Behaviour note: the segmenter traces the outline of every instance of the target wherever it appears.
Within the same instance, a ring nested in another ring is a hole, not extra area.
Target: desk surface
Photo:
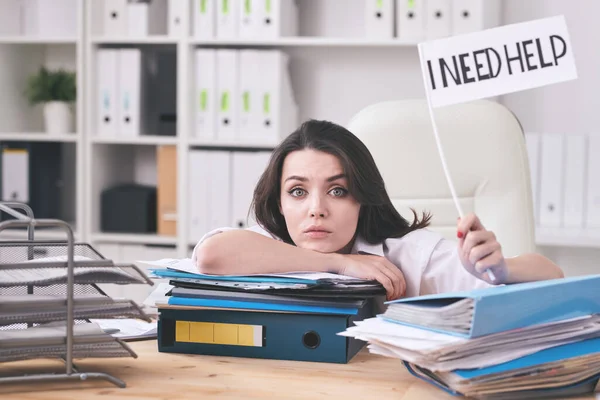
[[[139,358],[88,359],[76,362],[80,371],[109,373],[125,381],[128,387],[121,389],[104,380],[92,380],[84,382],[73,382],[0,385],[0,397],[8,399],[64,399],[73,396],[78,399],[162,399],[241,398],[291,398],[300,399],[313,398],[432,400],[457,399],[411,376],[397,360],[369,354],[366,348],[348,364],[332,364],[267,360],[159,353],[155,340],[130,343]],[[59,373],[65,371],[59,361],[36,360],[32,361],[0,364],[0,376],[22,372],[33,373],[44,367],[41,371]],[[578,399],[595,399],[594,395]]]

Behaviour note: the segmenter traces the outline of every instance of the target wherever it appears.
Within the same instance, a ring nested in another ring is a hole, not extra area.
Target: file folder
[[[238,25],[239,21],[238,15],[240,11],[240,7],[239,3],[244,0],[215,0],[217,5],[216,12],[216,37],[220,39],[230,39],[237,38],[239,33]]]
[[[96,80],[97,84],[96,91],[96,100],[97,114],[96,134],[99,136],[115,136],[117,133],[118,115],[117,117],[118,99],[119,50],[115,49],[99,49],[97,52],[96,75]]]
[[[288,311],[234,310],[201,308],[183,309],[178,306],[160,306],[158,324],[158,346],[160,352],[287,360],[335,363],[347,363],[364,347],[365,342],[352,338],[348,338],[337,335],[355,322],[374,315],[374,302],[369,300],[360,308],[346,308],[344,313],[310,313],[299,311]],[[256,341],[252,334],[257,331],[262,335]]]
[[[118,72],[118,105],[117,110],[118,122],[117,129],[118,135],[127,137],[138,136],[141,134],[142,126],[141,119],[143,95],[142,90],[142,53],[140,49],[130,48],[126,49],[119,49]]]
[[[527,132],[525,135],[526,147],[528,155],[528,162],[530,173],[531,188],[532,194],[534,218],[536,225],[539,224],[539,210],[540,206],[539,202],[540,186],[540,151],[541,135],[538,133]]]
[[[492,28],[500,25],[501,9],[499,0],[452,0],[452,26],[453,34],[461,34],[474,32]]]
[[[167,33],[167,7],[166,0],[153,0],[146,2],[128,2],[126,11],[127,19],[126,25],[128,35],[136,37],[163,34]]]
[[[394,6],[395,0],[365,0],[365,33],[367,38],[388,39],[392,39],[395,33],[394,30],[395,26],[394,22],[395,14]]]
[[[472,338],[533,325],[600,313],[600,275],[591,275],[494,287],[470,291],[421,296],[391,301],[382,318],[394,322],[458,336]],[[498,318],[498,310],[502,310],[502,318]]]
[[[450,36],[452,32],[451,20],[451,2],[447,0],[427,0],[425,4],[426,10],[426,37],[429,39],[435,39]]]
[[[209,179],[208,184],[209,189],[204,195],[208,196],[208,206],[206,211],[208,214],[208,231],[229,225],[231,218],[231,188],[230,184],[231,180],[231,156],[229,151],[214,150],[206,153],[206,155],[209,167],[208,174]]]
[[[191,150],[189,154],[189,170],[188,174],[190,182],[194,182],[189,187],[188,193],[189,197],[188,205],[189,225],[189,236],[191,241],[199,241],[205,233],[209,231],[209,224],[208,220],[209,216],[209,205],[208,198],[210,191],[210,166],[208,160],[208,150]]]
[[[184,18],[187,18],[186,9],[186,0],[168,0],[168,16],[167,31],[169,36],[177,37],[181,37],[186,36]],[[194,1],[194,3],[198,3],[198,1]]]
[[[234,152],[232,156],[232,221],[228,226],[243,228],[254,225],[256,221],[253,214],[249,213],[255,186],[268,165],[270,154],[269,152]]]
[[[262,52],[259,50],[240,50],[239,57],[239,69],[240,77],[238,99],[240,103],[239,112],[239,136],[241,140],[254,142],[261,139],[261,115],[260,113],[261,99],[260,93],[261,89],[261,83],[264,79],[262,76],[264,72],[261,68],[261,58]]]
[[[239,50],[231,50],[217,49],[216,54],[217,86],[218,103],[217,106],[217,140],[230,141],[236,140],[238,136],[239,118],[239,61]]]
[[[29,203],[30,197],[29,189],[30,185],[29,178],[30,174],[29,167],[30,163],[29,158],[29,150],[25,147],[20,148],[16,147],[3,147],[1,155],[1,179],[0,183],[1,187],[2,201],[7,201]]]
[[[298,24],[298,8],[295,0],[281,0],[277,1],[269,0],[258,0],[259,25],[259,29],[258,33],[261,38],[270,39],[274,39],[282,37],[294,36],[298,36],[299,31]]]
[[[127,34],[127,0],[103,0],[103,34],[106,36],[122,36]]]
[[[211,140],[217,138],[217,109],[218,105],[217,88],[216,50],[212,49],[197,49],[195,52],[195,92],[194,107],[195,121],[194,138],[203,139]]]
[[[216,14],[217,0],[195,0],[192,2],[193,14],[193,28],[194,36],[199,39],[213,39],[216,35]]]
[[[427,11],[425,5],[425,0],[397,0],[396,9],[397,14],[396,21],[397,26],[396,29],[398,37],[404,40],[419,40],[425,38],[426,20],[426,15]]]
[[[244,0],[237,3],[240,8],[238,13],[239,23],[239,37],[246,39],[253,38],[255,39],[260,37],[261,17],[259,11],[260,3],[265,0]]]
[[[542,137],[541,150],[540,204],[540,226],[545,227],[558,227],[562,226],[563,204],[562,198],[563,186],[564,162],[564,151],[563,153],[564,142],[562,134],[544,134]]]
[[[584,198],[585,191],[586,165],[587,160],[586,156],[587,142],[585,135],[579,135],[569,134],[565,136],[565,142],[564,191],[564,203],[562,220],[564,228],[576,228],[581,229],[584,225],[584,207],[585,203]]]

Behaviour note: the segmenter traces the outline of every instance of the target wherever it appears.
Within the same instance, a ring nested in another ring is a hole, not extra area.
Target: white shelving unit
[[[16,142],[36,143],[41,152],[45,144],[59,143],[61,151],[61,167],[63,179],[59,186],[61,207],[56,216],[69,222],[74,230],[77,239],[81,240],[85,231],[83,227],[85,201],[81,188],[85,179],[83,169],[84,159],[83,110],[85,91],[85,80],[83,76],[85,39],[83,34],[84,20],[84,2],[77,2],[76,17],[76,34],[65,37],[57,37],[38,35],[0,35],[0,57],[2,61],[0,72],[0,85],[2,92],[0,99],[0,143],[6,146]],[[60,67],[77,73],[77,99],[74,105],[75,118],[74,131],[57,134],[45,133],[41,107],[29,105],[23,93],[28,79],[43,66],[53,69]],[[36,229],[36,238],[45,239],[64,239],[64,232]],[[26,232],[19,230],[6,230],[0,235],[0,239],[21,239],[26,237]]]

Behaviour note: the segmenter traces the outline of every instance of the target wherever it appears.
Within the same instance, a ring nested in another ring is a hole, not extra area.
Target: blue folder
[[[467,334],[441,329],[433,329],[425,325],[414,323],[409,319],[401,321],[380,316],[389,321],[468,338],[473,338],[523,327],[600,313],[600,275],[591,275],[501,286],[467,291],[428,295],[385,302],[389,305],[401,303],[423,307],[429,307],[433,308],[446,306],[452,302],[470,298],[474,300],[474,307],[470,330]]]

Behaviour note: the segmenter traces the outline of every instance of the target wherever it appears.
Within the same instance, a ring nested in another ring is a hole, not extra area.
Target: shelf
[[[278,143],[274,141],[266,141],[262,142],[258,141],[242,141],[238,140],[234,141],[214,140],[192,138],[189,142],[189,146],[196,147],[210,147],[233,148],[243,148],[272,149],[276,147]]]
[[[592,229],[562,228],[538,228],[536,230],[536,244],[540,246],[570,247],[579,248],[596,248],[600,249],[600,228]]]
[[[56,134],[50,134],[42,132],[36,133],[21,133],[18,132],[14,133],[0,133],[0,141],[24,141],[47,142],[76,142],[78,138],[78,135],[74,133]]]
[[[138,234],[116,233],[92,233],[90,241],[98,243],[118,243],[137,244],[176,245],[177,239],[176,237],[168,236],[161,236],[157,234]]]
[[[232,39],[228,40],[222,39],[213,39],[205,40],[192,38],[189,42],[194,45],[221,46],[251,46],[260,47],[264,46],[303,47],[416,47],[418,43],[414,40],[394,39],[388,39],[350,38],[318,37],[283,37],[270,40],[244,39]]]
[[[118,137],[110,137],[96,136],[91,139],[92,143],[113,144],[121,144],[144,145],[176,145],[178,142],[178,138],[175,136],[146,136],[126,137],[122,138]]]
[[[129,37],[125,36],[117,37],[118,36],[113,37],[107,36],[108,37],[100,36],[92,37],[91,42],[95,44],[134,44],[177,44],[180,39],[176,37],[172,37],[164,35],[154,35],[156,36],[138,37]]]
[[[77,44],[77,38],[73,37],[58,37],[54,38],[43,36],[45,37],[37,37],[15,36],[0,36],[0,43],[5,44],[64,44]]]

